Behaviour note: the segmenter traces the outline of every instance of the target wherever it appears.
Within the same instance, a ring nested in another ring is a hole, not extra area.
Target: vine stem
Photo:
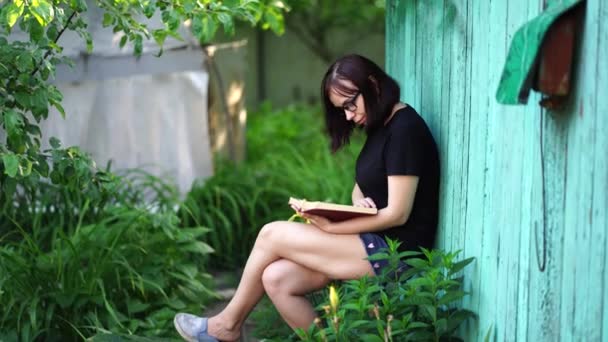
[[[55,45],[56,44],[62,35],[69,26],[70,23],[75,16],[77,12],[75,11],[74,10],[67,20],[64,26],[54,40]],[[44,60],[46,60],[51,53],[52,49],[48,49],[42,59],[38,64],[34,70],[32,71],[31,76],[34,76],[39,70]]]

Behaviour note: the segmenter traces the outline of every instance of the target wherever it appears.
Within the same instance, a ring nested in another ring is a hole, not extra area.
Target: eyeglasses
[[[342,106],[342,108],[344,111],[348,111],[353,112],[357,110],[356,100],[361,93],[359,90],[351,99],[350,99],[344,102]]]

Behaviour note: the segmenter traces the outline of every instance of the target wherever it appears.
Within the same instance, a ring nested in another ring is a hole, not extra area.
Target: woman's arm
[[[357,203],[365,197],[361,190],[360,189],[357,183],[355,182],[351,197],[353,205],[357,205],[355,204]]]
[[[388,206],[379,210],[377,215],[356,218],[340,222],[331,222],[325,218],[314,215],[303,214],[303,216],[310,219],[312,223],[324,231],[335,234],[356,234],[364,232],[370,232],[381,231],[391,227],[402,225],[406,222],[410,215],[413,204],[418,183],[419,177],[415,176],[388,176]]]
[[[377,207],[376,206],[373,200],[369,197],[365,197],[365,196],[360,189],[357,183],[355,183],[352,194],[352,200],[353,206],[362,207],[373,208]]]

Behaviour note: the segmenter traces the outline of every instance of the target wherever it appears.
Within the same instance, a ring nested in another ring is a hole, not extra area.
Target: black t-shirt
[[[438,221],[439,176],[440,170],[437,146],[432,135],[425,122],[410,105],[397,111],[385,126],[376,129],[368,134],[367,139],[358,157],[356,165],[356,181],[364,195],[373,199],[378,209],[386,208],[388,201],[388,175],[412,175],[420,177],[412,209],[409,217],[404,225],[393,227],[376,233],[402,242],[400,250],[418,250],[418,246],[429,248],[433,248]]]

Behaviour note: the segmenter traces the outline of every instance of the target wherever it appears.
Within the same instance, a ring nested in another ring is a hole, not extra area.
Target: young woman
[[[352,199],[354,205],[379,208],[378,215],[334,223],[320,216],[304,215],[312,224],[279,221],[267,224],[260,231],[245,267],[236,293],[225,309],[215,316],[204,318],[188,314],[177,314],[174,323],[181,336],[188,341],[231,341],[239,339],[241,325],[256,304],[266,292],[285,321],[293,328],[308,328],[315,318],[315,311],[303,295],[326,286],[332,279],[346,280],[380,273],[386,262],[371,262],[365,259],[386,246],[385,237],[401,241],[400,250],[418,250],[419,246],[432,249],[436,231],[438,216],[439,162],[436,144],[426,124],[413,108],[399,101],[400,91],[398,84],[373,62],[361,56],[350,55],[337,60],[326,73],[321,86],[327,128],[331,141],[331,148],[333,152],[346,145],[355,126],[365,128],[367,139],[358,157]]]

